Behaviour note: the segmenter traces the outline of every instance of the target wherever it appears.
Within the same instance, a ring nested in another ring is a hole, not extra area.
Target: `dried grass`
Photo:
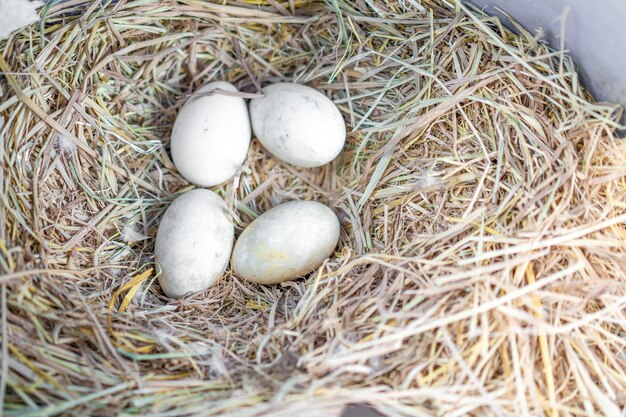
[[[46,8],[41,25],[33,26],[0,43],[5,81],[0,109],[5,121],[1,136],[2,228],[0,237],[2,338],[1,398],[6,416],[74,415],[176,416],[336,415],[346,403],[369,402],[385,415],[428,416],[622,416],[626,403],[626,145],[615,139],[617,107],[593,101],[580,85],[568,54],[553,52],[526,32],[515,36],[495,20],[463,6],[432,0],[232,1],[216,4],[195,0],[103,4],[72,0]],[[271,206],[290,199],[315,199],[334,207],[342,222],[341,243],[332,259],[307,278],[277,286],[255,286],[227,273],[218,286],[176,302],[163,297],[154,278],[152,248],[158,219],[171,199],[191,188],[176,171],[166,153],[168,136],[178,108],[198,86],[215,79],[229,80],[248,93],[257,93],[255,82],[294,81],[311,85],[331,96],[345,116],[349,133],[345,152],[333,164],[319,169],[297,169],[273,159],[254,142],[241,176],[217,190],[230,203],[238,231]]]

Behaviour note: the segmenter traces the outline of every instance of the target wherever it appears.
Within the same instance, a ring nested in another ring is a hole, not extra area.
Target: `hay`
[[[463,6],[432,0],[247,1],[210,3],[196,0],[152,2],[134,1],[100,4],[72,0],[45,8],[41,22],[0,43],[3,98],[1,240],[2,361],[0,394],[6,416],[82,415],[175,416],[337,415],[346,403],[371,403],[385,415],[437,416],[620,415],[626,404],[626,146],[615,138],[617,107],[595,102],[581,86],[568,54],[552,51],[528,33],[514,35],[495,20]],[[162,297],[153,270],[153,240],[160,216],[174,197],[191,188],[176,172],[166,152],[171,125],[181,104],[200,85],[215,78],[231,81],[247,93],[256,94],[255,82],[294,81],[309,84],[330,95],[344,114],[349,132],[346,150],[333,164],[319,169],[297,169],[274,160],[254,142],[240,177],[216,190],[228,200],[238,232],[257,215],[286,199],[315,199],[334,207],[342,222],[342,238],[335,256],[307,278],[277,286],[255,286],[228,274],[208,291],[175,302]]]

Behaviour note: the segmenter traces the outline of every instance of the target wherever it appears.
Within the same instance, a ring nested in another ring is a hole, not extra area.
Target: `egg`
[[[195,189],[181,195],[168,207],[158,227],[155,246],[155,260],[160,270],[159,283],[164,293],[171,298],[178,298],[187,293],[203,290],[211,286],[224,271],[228,264],[234,241],[234,228],[230,220],[225,202],[214,192],[204,189]]]
[[[214,91],[237,92],[237,88],[227,82],[220,81],[210,83],[200,89],[187,101],[178,114],[173,127],[170,144],[172,159],[180,174],[190,182],[203,187],[215,186],[233,177],[243,164],[251,141],[251,129],[247,106],[243,98],[221,94]],[[216,92],[211,95],[203,95],[211,92]]]
[[[344,146],[346,135],[345,123],[338,109],[330,99],[323,94],[307,86],[291,83],[278,83],[263,88],[264,97],[250,100],[250,114],[252,129],[256,137],[271,154],[287,163],[301,167],[320,167],[336,158]]]
[[[275,207],[255,219],[241,234],[234,247],[231,264],[236,275],[252,282],[263,284],[276,284],[285,281],[295,279],[310,272],[322,264],[332,253],[338,243],[340,230],[339,220],[331,209],[320,203],[312,201],[292,201]]]

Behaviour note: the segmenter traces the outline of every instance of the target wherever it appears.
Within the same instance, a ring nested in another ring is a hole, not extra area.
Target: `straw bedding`
[[[385,415],[419,416],[622,415],[626,402],[626,146],[616,138],[618,108],[597,102],[580,86],[574,65],[565,53],[551,51],[532,34],[514,35],[495,20],[462,5],[432,0],[237,1],[121,1],[113,4],[72,0],[43,9],[43,20],[1,42],[2,100],[0,237],[2,354],[0,393],[6,415],[136,415],[169,416],[338,415],[346,403],[370,403]],[[176,112],[193,91],[206,82],[219,79],[234,82],[247,97],[258,93],[256,85],[280,81],[306,83],[329,95],[343,113],[349,131],[346,149],[334,163],[318,169],[298,169],[275,160],[254,141],[242,172],[232,181],[214,189],[227,200],[238,233],[259,214],[282,201],[309,198],[333,207],[342,222],[341,242],[332,258],[308,277],[278,286],[259,286],[242,281],[228,271],[216,287],[177,301],[166,299],[158,288],[152,251],[159,216],[176,196],[192,188],[180,177],[168,156],[168,138]]]

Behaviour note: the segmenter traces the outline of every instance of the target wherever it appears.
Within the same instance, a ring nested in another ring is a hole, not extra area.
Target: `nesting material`
[[[145,2],[131,1],[111,3],[70,1],[51,5],[42,21],[0,42],[0,70],[4,75],[0,219],[4,220],[0,233],[2,357],[0,395],[6,415],[172,415],[207,416],[336,415],[346,403],[369,402],[386,415],[453,416],[618,415],[625,406],[626,337],[626,147],[614,134],[620,113],[615,106],[594,102],[580,84],[568,54],[551,51],[528,32],[516,36],[492,19],[463,5],[434,0],[332,1]],[[167,151],[174,117],[193,92],[212,80],[227,80],[249,97],[257,96],[259,87],[279,82],[295,82],[313,87],[331,99],[342,113],[348,132],[343,152],[328,166],[303,170],[272,157],[254,139],[240,175],[212,189],[226,201],[237,235],[258,216],[278,204],[296,199],[318,201],[333,209],[342,224],[340,242],[331,258],[306,278],[268,287],[249,283],[229,271],[209,290],[175,301],[161,295],[153,257],[157,225],[169,203],[192,187],[174,168]],[[130,223],[145,239],[128,242],[123,231]],[[58,138],[70,139],[76,147],[61,145]]]

